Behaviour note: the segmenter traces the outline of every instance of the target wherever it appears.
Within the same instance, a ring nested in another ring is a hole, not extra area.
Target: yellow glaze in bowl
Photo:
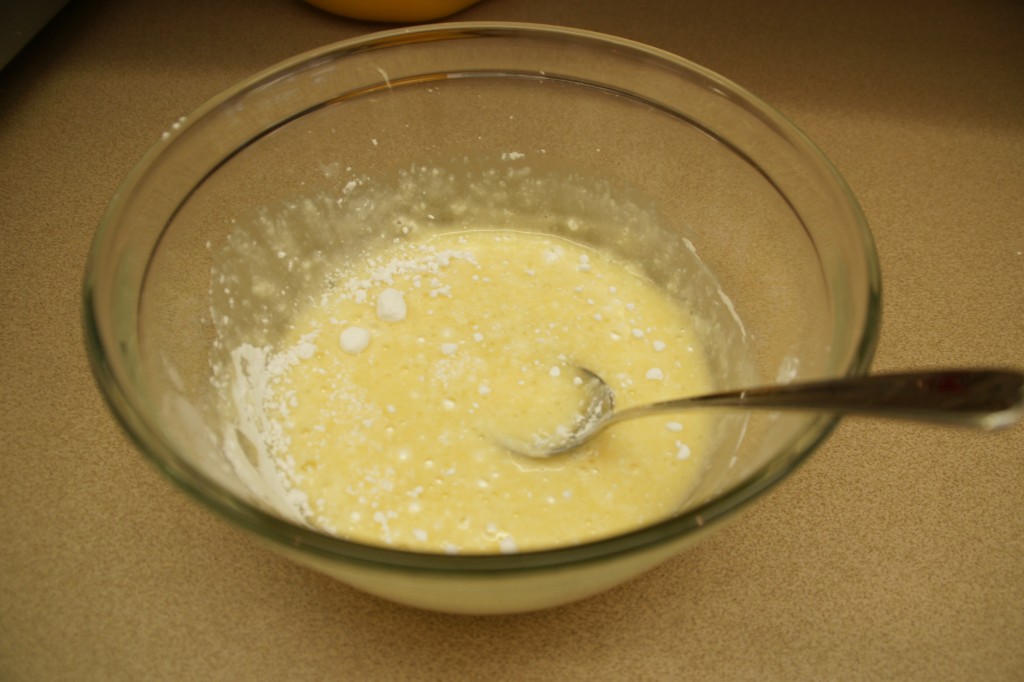
[[[471,614],[512,613],[556,606],[612,587],[689,547],[784,478],[829,434],[837,419],[828,415],[740,414],[740,422],[714,420],[730,447],[712,453],[695,489],[672,516],[608,537],[548,549],[453,555],[383,546],[327,534],[282,511],[257,477],[253,442],[211,410],[211,361],[244,341],[263,349],[292,324],[288,301],[302,300],[308,282],[322,282],[330,253],[357,253],[411,225],[459,228],[477,213],[493,228],[515,228],[526,215],[545,221],[543,233],[621,252],[667,290],[680,292],[704,322],[697,331],[722,351],[745,344],[754,361],[748,377],[737,375],[729,352],[709,357],[718,390],[765,382],[864,375],[870,366],[879,328],[880,284],[877,258],[866,221],[844,181],[812,143],[780,114],[735,84],[693,63],[654,48],[614,37],[560,27],[499,23],[454,23],[395,29],[324,47],[254,75],[173,124],[118,189],[99,228],[86,271],[84,298],[86,340],[97,383],[127,432],[158,469],[213,512],[285,555],[370,593],[420,608]],[[247,285],[237,291],[212,278],[214,262],[244,235],[272,248],[244,250],[230,263]],[[473,187],[489,188],[479,203],[465,201]],[[221,322],[224,332],[240,335],[217,345]],[[645,210],[658,220],[635,220]]]

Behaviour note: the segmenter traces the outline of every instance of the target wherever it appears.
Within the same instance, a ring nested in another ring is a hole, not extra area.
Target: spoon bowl
[[[866,415],[974,427],[990,430],[1011,426],[1019,420],[1024,410],[1024,373],[1002,370],[955,370],[883,374],[857,378],[756,387],[675,399],[631,407],[616,412],[614,391],[600,376],[584,368],[577,368],[583,380],[579,383],[589,396],[586,409],[551,434],[533,434],[524,439],[501,434],[497,440],[512,452],[534,458],[546,458],[571,451],[590,441],[607,428],[619,422],[663,413],[698,408],[793,410]]]

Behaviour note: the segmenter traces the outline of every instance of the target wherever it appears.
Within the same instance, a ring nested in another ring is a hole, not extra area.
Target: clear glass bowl
[[[348,542],[294,522],[253,494],[225,459],[223,442],[209,408],[217,291],[210,279],[216,255],[239,225],[261,208],[302,223],[304,210],[344,191],[356,172],[385,188],[397,171],[472,157],[500,165],[515,162],[636,190],[658,215],[659,234],[595,232],[574,238],[615,244],[646,263],[666,284],[691,270],[694,253],[717,280],[701,304],[742,320],[710,343],[746,348],[750,366],[740,372],[725,353],[717,359],[721,386],[865,374],[871,361],[879,326],[879,275],[876,254],[863,215],[843,181],[819,150],[780,114],[728,80],[672,54],[622,39],[564,28],[502,23],[457,23],[388,31],[326,47],[286,61],[234,87],[174,124],[134,169],[115,195],[96,235],[85,281],[85,321],[92,368],[114,412],[145,455],[193,497],[282,553],[359,588],[405,604],[450,612],[495,613],[533,610],[576,600],[621,583],[686,548],[793,470],[830,432],[836,419],[820,415],[733,415],[721,423],[733,434],[729,448],[716,456],[697,491],[676,516],[614,537],[575,546],[509,555],[432,555]],[[308,246],[312,264],[319,249],[351,248],[356,236],[341,234]],[[557,215],[563,209],[525,191],[521,206]],[[282,322],[264,301],[265,332]]]

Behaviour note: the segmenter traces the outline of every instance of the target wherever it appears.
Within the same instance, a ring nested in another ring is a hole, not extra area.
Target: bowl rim
[[[769,120],[822,169],[843,195],[854,222],[867,271],[867,313],[844,375],[859,376],[867,373],[874,356],[880,330],[881,278],[876,247],[865,217],[850,188],[823,152],[788,118],[744,88],[718,74],[673,53],[632,40],[593,31],[554,25],[516,22],[445,22],[373,32],[313,49],[274,64],[233,85],[182,117],[151,146],[120,184],[100,222],[87,260],[83,289],[85,341],[93,375],[112,413],[140,452],[179,487],[216,514],[275,545],[323,558],[382,569],[451,574],[490,574],[541,570],[622,556],[680,539],[731,516],[796,469],[828,436],[839,422],[839,417],[823,415],[816,418],[776,456],[738,484],[729,487],[702,504],[667,519],[620,534],[580,544],[508,554],[459,554],[427,553],[359,543],[291,523],[227,492],[175,453],[174,447],[145,419],[145,412],[113,371],[96,317],[94,272],[101,248],[116,224],[126,199],[144,179],[149,166],[189,127],[234,98],[303,65],[321,60],[416,42],[487,37],[512,37],[537,36],[610,47],[647,57],[701,76]]]

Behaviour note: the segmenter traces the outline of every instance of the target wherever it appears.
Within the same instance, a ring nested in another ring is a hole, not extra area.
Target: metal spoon
[[[978,370],[898,373],[806,383],[766,386],[669,400],[615,411],[614,392],[602,378],[583,368],[578,368],[590,398],[585,409],[570,425],[558,427],[553,435],[539,435],[523,440],[503,435],[498,440],[511,451],[534,458],[545,458],[575,449],[613,424],[660,413],[697,408],[716,408],[789,410],[868,415],[976,427],[989,430],[1007,427],[1017,422],[1024,411],[1024,374],[1012,371]]]

